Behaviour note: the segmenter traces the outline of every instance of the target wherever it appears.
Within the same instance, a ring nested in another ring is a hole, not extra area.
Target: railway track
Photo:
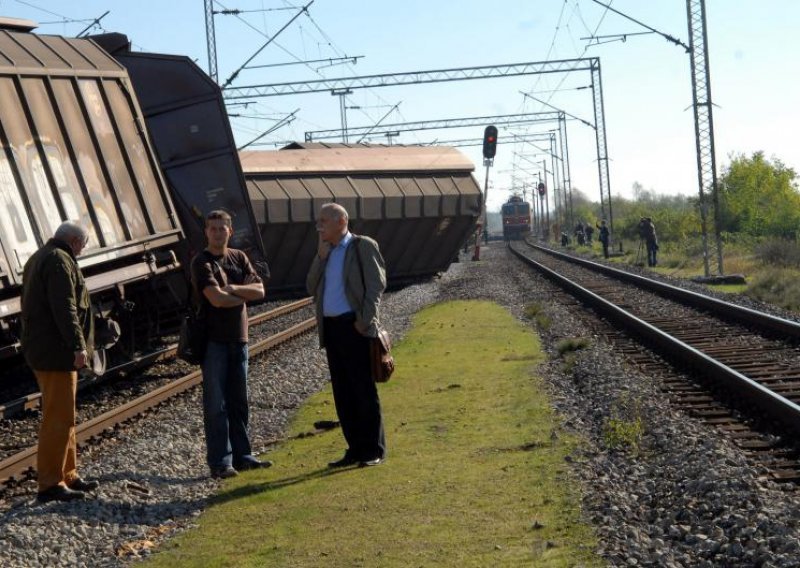
[[[76,438],[79,445],[84,444],[123,423],[202,383],[202,372],[197,369],[120,406],[84,422],[76,426]],[[36,463],[37,448],[34,446],[18,452],[0,461],[0,486],[19,481],[32,474]],[[309,318],[250,345],[249,350],[251,357],[273,348],[316,327],[315,318]],[[311,304],[310,297],[249,318],[250,325],[256,325],[303,308]],[[173,345],[164,350],[174,356],[177,346]]]
[[[114,367],[108,369],[102,377],[96,377],[79,381],[78,387],[79,391],[112,379],[120,375],[175,356],[177,349],[177,342],[160,349],[136,358]],[[26,410],[35,410],[39,408],[41,400],[41,392],[35,392],[17,398],[0,405],[0,419],[12,417]],[[250,326],[255,326],[306,307],[312,303],[312,298],[305,298],[250,317],[248,321]]]
[[[619,345],[619,350],[652,375],[660,375],[660,387],[679,408],[721,430],[758,463],[766,467],[774,480],[800,482],[800,455],[795,440],[800,429],[800,324],[595,263],[528,244],[528,247],[510,247],[513,253],[593,309],[621,333],[607,328],[604,333]],[[689,373],[690,380],[659,369],[664,367],[642,344]]]

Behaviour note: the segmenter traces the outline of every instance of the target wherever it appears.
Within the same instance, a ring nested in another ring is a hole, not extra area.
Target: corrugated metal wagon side
[[[150,279],[177,266],[174,250],[183,237],[174,209],[144,127],[144,121],[125,69],[92,41],[54,36],[35,35],[18,26],[0,24],[0,315],[5,333],[3,353],[16,350],[7,318],[19,312],[19,291],[24,263],[64,220],[78,220],[89,228],[90,242],[79,260],[92,292],[108,291],[107,298],[126,301],[126,283]]]
[[[245,251],[259,271],[265,276],[263,248],[239,161],[235,143],[219,86],[187,56],[132,52],[127,37],[121,34],[104,34],[93,38],[127,69],[143,111],[149,133],[190,247],[186,257],[205,247],[204,216],[213,209],[224,209],[232,215],[234,231],[230,245]]]
[[[455,149],[438,147],[358,146],[315,144],[295,144],[279,151],[241,152],[240,157],[251,201],[259,224],[266,253],[271,260],[273,291],[303,291],[306,273],[316,251],[317,239],[315,224],[320,205],[332,201],[342,204],[350,213],[351,231],[373,237],[378,241],[387,264],[387,273],[390,285],[395,286],[427,278],[446,270],[473,229],[480,209],[481,192],[472,173],[474,165]]]

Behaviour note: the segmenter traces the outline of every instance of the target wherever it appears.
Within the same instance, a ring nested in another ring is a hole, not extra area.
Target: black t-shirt
[[[221,288],[229,284],[241,285],[262,282],[245,253],[240,250],[228,248],[223,256],[215,256],[206,249],[193,258],[191,266],[192,283],[205,311],[209,340],[224,342],[248,342],[248,328],[246,305],[226,308],[213,307],[204,296],[203,291],[207,286],[217,286]]]

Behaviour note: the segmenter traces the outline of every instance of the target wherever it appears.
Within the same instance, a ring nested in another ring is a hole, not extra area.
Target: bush
[[[758,259],[764,263],[780,267],[800,267],[800,245],[795,241],[783,239],[769,239],[760,244],[755,247],[755,254]]]
[[[800,273],[796,270],[784,268],[766,269],[757,275],[744,294],[758,300],[776,305],[792,311],[800,311]]]
[[[604,444],[610,449],[629,449],[638,453],[645,430],[644,420],[642,414],[640,401],[632,398],[627,395],[622,395],[613,405],[609,416],[604,421],[602,430]]]

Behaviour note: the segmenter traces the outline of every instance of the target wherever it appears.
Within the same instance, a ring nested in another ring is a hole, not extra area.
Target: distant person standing
[[[362,467],[380,465],[385,459],[386,445],[379,397],[371,372],[369,339],[377,336],[381,296],[386,286],[385,265],[376,242],[368,237],[354,235],[348,231],[348,213],[341,205],[328,203],[322,206],[317,222],[318,250],[307,275],[307,290],[315,297],[318,327],[320,334],[320,346],[325,348],[331,377],[334,400],[342,431],[348,446],[343,457],[328,464],[332,468],[344,467],[357,464]]]
[[[78,371],[91,362],[93,343],[93,323],[88,290],[77,261],[89,238],[87,230],[77,223],[63,222],[50,240],[29,258],[24,267],[21,305],[22,327],[21,345],[26,361],[33,371],[42,394],[42,420],[39,435],[37,459],[39,501],[68,501],[85,498],[85,492],[95,490],[100,484],[96,481],[85,481],[78,476],[75,429],[76,397]]]
[[[204,424],[207,448],[207,462],[213,478],[226,478],[236,476],[238,471],[272,466],[271,462],[258,460],[252,453],[248,432],[249,414],[247,386],[248,362],[248,325],[246,302],[261,300],[265,294],[263,283],[244,252],[227,246],[233,232],[231,216],[225,211],[217,210],[209,213],[205,221],[205,231],[208,247],[192,259],[191,270],[193,287],[204,311],[208,334],[208,345],[202,365]]]
[[[602,245],[604,258],[609,259],[609,254],[610,232],[605,219],[597,226],[599,232],[598,237]]]
[[[644,217],[640,223],[640,235],[644,238],[646,245],[648,266],[655,267],[657,263],[657,252],[659,249],[654,223],[650,217]]]
[[[585,235],[583,223],[579,221],[576,226],[574,232],[577,242],[577,244],[582,246],[585,245]]]

